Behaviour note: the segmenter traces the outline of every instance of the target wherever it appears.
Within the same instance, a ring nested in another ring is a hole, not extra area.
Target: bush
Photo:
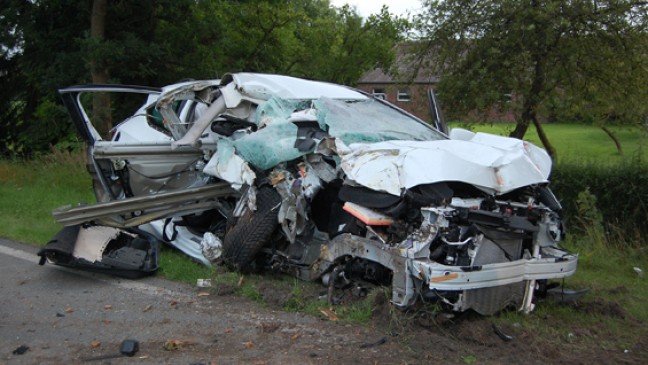
[[[648,164],[637,161],[630,161],[612,165],[606,164],[568,162],[555,165],[552,179],[552,189],[561,200],[564,208],[566,221],[571,224],[569,228],[584,231],[592,229],[592,225],[602,225],[605,232],[607,241],[622,244],[641,242],[640,236],[648,234]],[[602,219],[589,219],[600,214]]]

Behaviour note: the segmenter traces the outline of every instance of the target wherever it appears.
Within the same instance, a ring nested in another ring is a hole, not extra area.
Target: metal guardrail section
[[[151,220],[158,219],[171,214],[195,210],[199,205],[201,210],[205,209],[205,201],[237,193],[227,183],[223,182],[202,187],[152,195],[136,197],[101,203],[73,207],[68,206],[55,209],[52,214],[57,221],[64,226],[68,226],[92,221],[105,220],[112,226],[132,226],[145,223]],[[130,214],[134,217],[129,219],[123,217],[116,219],[119,215]]]
[[[100,159],[111,158],[119,158],[123,159],[135,157],[145,157],[158,156],[169,157],[169,156],[180,157],[203,156],[205,150],[212,151],[216,149],[216,143],[205,142],[200,144],[200,148],[184,146],[173,147],[171,141],[160,142],[156,143],[137,143],[139,144],[130,143],[126,144],[112,141],[96,141],[93,147],[93,156]]]

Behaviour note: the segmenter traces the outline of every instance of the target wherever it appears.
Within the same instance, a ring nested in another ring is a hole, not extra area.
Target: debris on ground
[[[387,337],[383,337],[377,341],[370,343],[361,344],[359,348],[364,349],[379,346],[386,343],[387,341]]]
[[[21,345],[12,352],[12,354],[17,355],[22,355],[26,353],[29,349],[29,347],[25,345]]]
[[[636,274],[641,278],[643,278],[643,271],[642,269],[638,267],[634,267],[633,269]]]
[[[212,286],[212,282],[211,279],[197,279],[197,284],[195,285],[199,288],[207,288]]]
[[[114,359],[122,357],[133,357],[139,350],[139,342],[131,339],[127,339],[121,342],[120,348],[120,352],[117,354],[110,354],[97,356],[81,359],[81,361],[86,362],[103,360]],[[90,344],[94,348],[98,348],[102,343],[98,341],[94,341]]]
[[[513,337],[504,333],[494,324],[492,324],[492,327],[496,335],[505,342],[509,342],[513,340]]]
[[[170,340],[165,341],[163,345],[163,348],[168,351],[174,351],[179,350],[185,347],[189,346],[193,344],[193,341],[189,340],[170,339]]]
[[[321,307],[320,306],[319,310],[322,314],[330,320],[333,321],[337,321],[338,319],[337,313],[335,311],[332,307],[327,310]]]

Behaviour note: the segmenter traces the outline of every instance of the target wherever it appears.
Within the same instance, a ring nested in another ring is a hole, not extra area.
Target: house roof
[[[433,73],[433,70],[425,60],[420,58],[415,52],[415,45],[409,44],[401,44],[396,46],[396,58],[392,70],[385,70],[378,68],[365,72],[357,83],[360,84],[432,84],[439,82],[439,77]]]

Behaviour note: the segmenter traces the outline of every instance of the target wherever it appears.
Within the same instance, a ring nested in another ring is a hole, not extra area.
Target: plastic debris
[[[197,283],[196,286],[200,288],[207,288],[212,286],[212,282],[211,279],[197,279]]]
[[[122,342],[120,346],[120,353],[114,354],[102,355],[88,358],[80,359],[85,362],[112,359],[123,357],[131,357],[135,355],[139,350],[139,342],[131,339],[127,339]],[[91,346],[95,348],[100,346],[101,343],[98,341],[92,341]],[[97,344],[96,346],[93,344]]]
[[[513,337],[504,333],[494,324],[492,324],[492,327],[496,335],[505,342],[509,342],[513,340]]]
[[[29,347],[25,345],[21,345],[12,352],[12,354],[17,355],[22,355],[28,351],[29,349]]]
[[[634,267],[633,269],[636,274],[641,278],[643,278],[643,271],[642,269],[638,267]]]
[[[222,243],[220,239],[210,232],[206,232],[203,236],[203,238],[201,242],[201,246],[202,252],[205,258],[212,262],[218,259],[222,254]]]

